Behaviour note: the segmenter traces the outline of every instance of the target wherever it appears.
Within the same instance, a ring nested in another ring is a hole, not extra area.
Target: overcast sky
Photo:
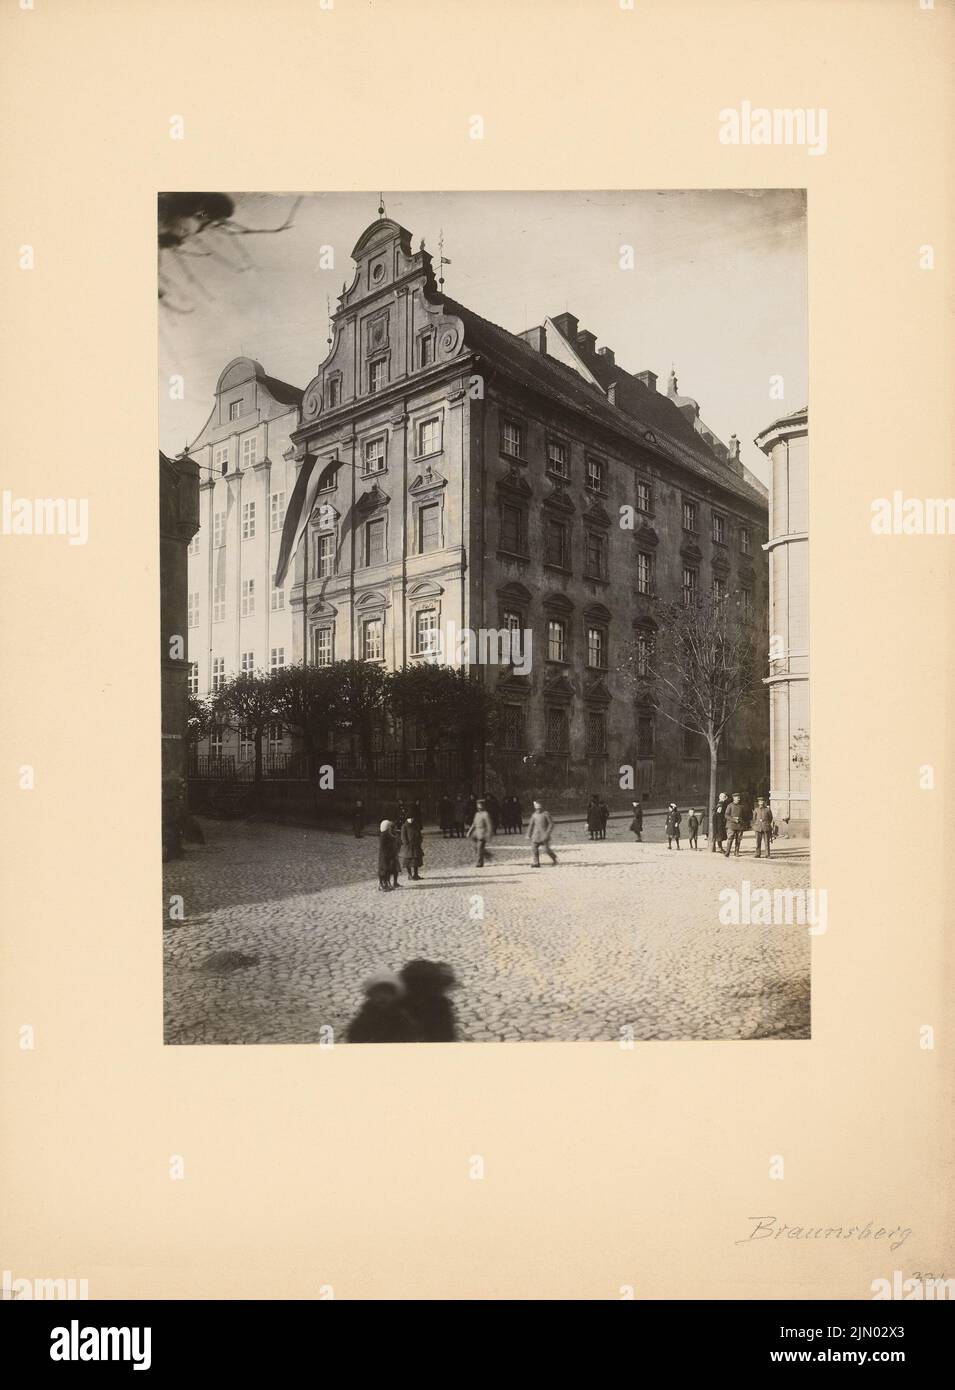
[[[664,391],[671,364],[676,366],[680,392],[698,399],[702,417],[725,442],[736,431],[745,463],[765,480],[767,463],[751,441],[773,419],[807,402],[806,198],[801,190],[696,191],[549,193],[384,193],[386,213],[410,230],[414,250],[422,237],[435,259],[443,230],[447,292],[478,313],[515,333],[567,309],[630,371],[654,370]],[[273,234],[235,237],[207,231],[187,245],[189,250],[214,252],[201,258],[163,252],[167,297],[160,305],[160,445],[175,454],[198,435],[212,407],[214,385],[224,365],[236,355],[254,356],[270,374],[304,388],[327,353],[327,311],[354,273],[350,251],[367,225],[377,218],[378,192],[304,194],[289,229]],[[297,194],[235,194],[235,220],[250,228],[278,227],[284,222]],[[185,400],[170,401],[168,379],[174,372],[185,377]],[[769,399],[769,377],[780,373],[785,380],[784,400]],[[620,247],[633,246],[634,270],[620,269]],[[333,247],[334,269],[321,269],[319,262],[322,246]]]

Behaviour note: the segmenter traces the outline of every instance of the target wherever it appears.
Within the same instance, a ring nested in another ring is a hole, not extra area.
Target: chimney
[[[578,321],[577,317],[567,312],[561,314],[553,317],[552,321],[560,333],[572,343],[576,343],[578,328]]]
[[[533,328],[527,329],[518,335],[536,351],[542,354],[546,353],[546,338],[544,326],[538,326]]]
[[[657,374],[649,370],[645,370],[636,374],[636,379],[653,391],[657,391]]]
[[[613,350],[609,347],[604,346],[597,350],[599,355],[610,365],[615,365],[615,355]]]
[[[576,342],[578,349],[586,355],[594,355],[596,347],[596,336],[592,333],[586,330],[579,330],[576,336]]]

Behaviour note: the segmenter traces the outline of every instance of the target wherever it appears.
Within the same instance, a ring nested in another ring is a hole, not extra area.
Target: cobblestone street
[[[553,842],[561,863],[532,870],[527,840],[502,834],[493,841],[494,859],[481,870],[473,866],[473,843],[425,832],[423,880],[386,895],[376,891],[377,834],[360,839],[317,829],[258,823],[202,821],[206,842],[165,867],[165,1038],[168,1043],[316,1043],[327,1025],[338,1042],[361,1002],[361,982],[371,972],[423,957],[452,963],[461,985],[454,995],[464,1041],[618,1039],[628,1025],[636,1039],[808,1038],[810,937],[805,926],[723,926],[719,920],[719,891],[748,879],[753,887],[800,888],[808,886],[808,844],[778,841],[772,861],[754,859],[752,834],[743,839],[744,856],[730,861],[711,853],[702,838],[699,851],[668,851],[656,818],[649,818],[644,843],[635,845],[623,819],[611,821],[605,842],[590,842],[581,823],[560,823]],[[175,893],[185,898],[184,921],[168,920],[168,900]]]

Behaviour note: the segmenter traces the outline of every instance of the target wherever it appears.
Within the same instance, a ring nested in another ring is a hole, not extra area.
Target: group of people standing
[[[713,817],[711,849],[720,851],[727,857],[739,857],[742,837],[751,820],[756,840],[755,857],[761,857],[764,844],[766,857],[771,857],[771,842],[778,832],[771,809],[763,797],[758,797],[751,818],[747,815],[740,793],[734,792],[730,801],[726,793],[720,793]]]
[[[438,821],[443,838],[465,838],[478,808],[478,798],[472,793],[459,792],[453,797],[444,794],[438,802]],[[523,813],[519,798],[512,794],[506,794],[500,799],[490,792],[483,798],[484,808],[490,817],[495,833],[520,833],[523,828]]]

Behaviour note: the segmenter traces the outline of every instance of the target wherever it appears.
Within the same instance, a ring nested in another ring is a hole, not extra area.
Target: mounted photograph
[[[164,1040],[171,1045],[441,1042],[757,1040],[810,1038],[810,941],[826,931],[826,892],[810,888],[807,205],[801,188],[575,192],[161,193],[158,199],[158,271]]]

